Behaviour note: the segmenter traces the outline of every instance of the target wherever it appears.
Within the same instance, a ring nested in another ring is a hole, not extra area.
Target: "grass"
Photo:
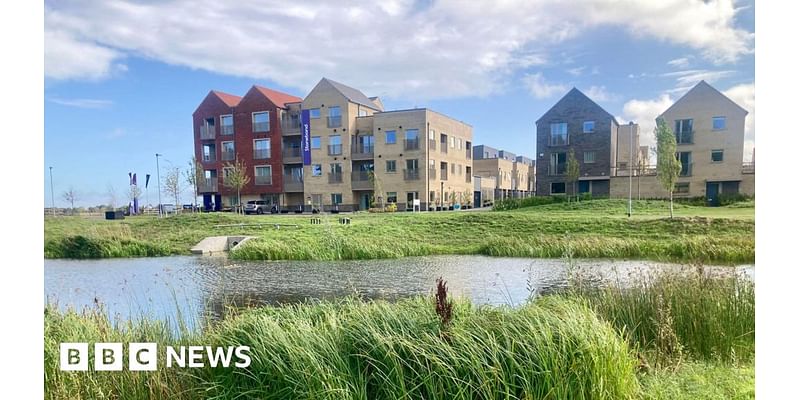
[[[692,362],[682,365],[675,370],[661,370],[643,375],[640,380],[643,390],[642,398],[648,400],[693,400],[697,399],[714,400],[742,400],[755,398],[755,369],[753,364],[738,366],[726,364]]]
[[[574,249],[576,257],[649,259],[653,260],[731,264],[755,262],[754,208],[736,206],[712,208],[676,205],[677,218],[670,220],[663,217],[667,215],[664,201],[640,201],[634,205],[634,218],[626,218],[626,202],[621,200],[594,200],[577,203],[550,204],[501,212],[465,212],[361,214],[352,215],[352,225],[338,225],[336,216],[323,216],[323,225],[310,225],[308,216],[242,216],[224,213],[184,215],[162,219],[151,217],[134,217],[121,221],[65,217],[45,219],[45,258],[90,258],[187,254],[190,248],[205,237],[217,235],[252,235],[258,237],[231,254],[231,258],[255,260],[325,260],[386,258],[446,254],[473,254],[520,257],[560,257],[566,248]],[[215,228],[214,224],[263,223],[262,227],[252,226]],[[277,224],[299,224],[299,228],[273,228]]]

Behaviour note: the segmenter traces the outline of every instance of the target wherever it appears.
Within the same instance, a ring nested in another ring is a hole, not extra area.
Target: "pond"
[[[173,256],[172,257],[83,260],[48,259],[44,261],[45,299],[63,309],[91,307],[101,304],[112,318],[128,319],[143,316],[173,321],[178,317],[192,326],[200,315],[219,315],[225,306],[266,305],[292,303],[316,299],[332,299],[355,295],[365,298],[394,300],[411,296],[432,294],[438,276],[447,281],[451,295],[468,297],[475,304],[518,305],[530,298],[565,286],[577,277],[592,285],[630,285],[640,277],[647,277],[663,271],[692,272],[698,267],[642,261],[534,259],[475,256],[437,256],[382,260],[333,261],[236,261],[221,257]],[[734,267],[705,267],[706,273],[729,273],[737,271],[754,278],[754,265]]]

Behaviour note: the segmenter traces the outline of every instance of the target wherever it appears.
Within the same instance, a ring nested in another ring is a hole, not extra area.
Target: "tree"
[[[670,208],[670,218],[673,218],[673,191],[682,167],[680,161],[676,156],[677,145],[675,135],[663,118],[658,118],[655,132],[657,143],[657,173],[659,180],[664,188],[669,192]]]
[[[194,193],[193,200],[193,212],[197,207],[197,199],[199,195],[199,184],[204,178],[204,173],[202,164],[199,162],[195,156],[193,156],[188,163],[190,168],[184,171],[186,181],[190,188],[192,188]]]
[[[241,189],[247,185],[250,181],[250,178],[247,174],[247,169],[246,164],[237,157],[235,163],[225,163],[224,168],[223,185],[231,189],[236,190],[237,194],[237,202],[239,206],[238,212],[242,212],[241,201]]]
[[[369,179],[372,183],[373,187],[373,203],[374,199],[375,193],[380,200],[380,207],[382,211],[384,208],[384,200],[385,196],[380,179],[373,171],[369,171]]]
[[[109,208],[113,210],[114,209],[116,208],[117,204],[117,193],[115,187],[111,184],[109,183],[107,187],[107,192]]]
[[[74,214],[75,207],[74,204],[75,202],[78,198],[78,192],[73,188],[75,187],[70,186],[68,190],[63,193],[62,196],[65,200],[66,201],[70,203],[71,207],[71,213]]]
[[[176,211],[179,207],[179,199],[183,189],[181,178],[181,171],[179,167],[173,167],[168,169],[166,174],[164,187],[167,194],[171,195],[174,199],[174,204]]]
[[[580,176],[580,166],[575,156],[573,149],[570,149],[567,160],[566,167],[566,173],[567,179],[572,185],[573,190],[573,194],[578,198],[577,193],[577,182]]]

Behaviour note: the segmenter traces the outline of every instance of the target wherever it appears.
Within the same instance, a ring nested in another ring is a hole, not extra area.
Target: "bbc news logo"
[[[223,347],[201,346],[181,346],[177,347],[165,346],[165,363],[167,368],[202,368],[206,366],[228,368],[232,366],[238,368],[247,368],[251,363],[250,350],[249,346],[231,346]],[[133,371],[156,371],[158,367],[158,343],[128,343],[128,370]],[[94,343],[94,371],[122,371],[124,354],[123,343]],[[87,371],[89,366],[90,358],[88,343],[60,343],[60,370],[65,371]]]

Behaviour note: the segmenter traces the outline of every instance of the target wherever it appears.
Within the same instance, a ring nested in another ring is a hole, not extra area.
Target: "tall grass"
[[[634,359],[624,339],[583,304],[560,298],[541,299],[518,309],[477,307],[463,301],[455,301],[451,320],[443,326],[430,298],[419,298],[392,304],[383,301],[363,302],[350,299],[334,303],[309,304],[250,310],[210,326],[203,334],[177,340],[163,324],[142,322],[117,328],[96,315],[46,310],[45,385],[48,398],[222,398],[381,399],[412,398],[427,399],[552,398],[615,399],[632,397],[638,390]],[[211,368],[181,370],[162,368],[156,373],[58,372],[58,343],[69,341],[156,341],[162,346],[179,342],[208,345],[250,345],[253,362],[246,370]]]

